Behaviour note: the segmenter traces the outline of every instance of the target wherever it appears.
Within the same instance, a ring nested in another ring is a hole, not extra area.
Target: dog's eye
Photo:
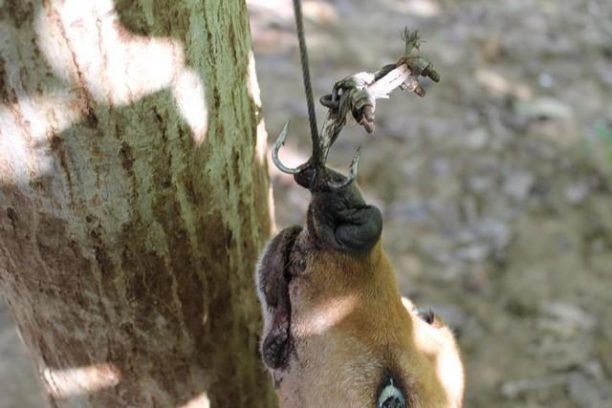
[[[432,310],[419,310],[418,313],[419,317],[424,321],[429,324],[432,325],[436,322],[436,316]]]
[[[435,328],[439,328],[444,327],[444,323],[443,322],[433,311],[429,310],[417,310],[416,312],[420,319],[422,319],[422,320],[430,325]]]
[[[401,390],[395,386],[392,378],[390,378],[388,382],[381,391],[377,403],[377,408],[406,408],[406,401],[404,396]]]

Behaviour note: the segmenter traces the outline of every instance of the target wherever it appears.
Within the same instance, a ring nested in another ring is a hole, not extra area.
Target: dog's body
[[[263,359],[273,375],[281,407],[378,407],[382,408],[419,407],[462,407],[464,382],[463,368],[452,332],[432,315],[422,316],[400,295],[393,269],[382,248],[381,239],[382,222],[379,210],[365,204],[354,183],[337,191],[314,192],[305,228],[293,227],[283,230],[268,245],[258,268],[257,280],[265,323],[262,346]]]

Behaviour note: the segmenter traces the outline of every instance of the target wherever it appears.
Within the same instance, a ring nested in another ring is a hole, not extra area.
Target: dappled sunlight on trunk
[[[191,129],[193,138],[196,145],[200,146],[205,138],[208,126],[208,113],[206,107],[204,96],[204,86],[200,77],[193,70],[183,70],[177,77],[173,85],[173,94],[178,109],[183,119],[187,122]]]
[[[56,398],[63,399],[80,395],[87,394],[116,386],[121,381],[121,372],[114,364],[108,363],[102,363],[84,367],[61,369],[43,368],[42,373],[47,391],[50,395]]]
[[[257,79],[257,75],[254,55],[252,51],[249,51],[248,62],[247,89],[250,97],[254,102],[256,106],[261,106],[260,88]],[[267,133],[265,127],[265,123],[263,119],[261,110],[254,112],[258,118],[258,123],[256,147],[256,156],[255,156],[259,163],[263,164],[267,162],[267,154],[268,150],[267,139]]]
[[[198,145],[204,140],[207,129],[207,112],[203,82],[196,72],[185,66],[184,46],[177,40],[170,38],[158,38],[135,35],[123,26],[111,0],[102,0],[94,2],[72,0],[63,2],[53,1],[39,9],[34,28],[37,35],[36,42],[54,73],[68,83],[79,83],[83,86],[80,104],[86,103],[85,99],[91,97],[98,103],[113,106],[125,106],[155,92],[168,88],[172,90],[180,114],[190,127],[194,140]],[[77,102],[65,107],[73,111],[81,111],[81,115],[86,114]],[[53,128],[57,132],[63,129]]]
[[[144,96],[169,86],[178,73],[184,69],[184,50],[180,42],[169,38],[151,38],[132,34],[120,22],[112,0],[101,0],[93,2],[86,2],[79,0],[52,1],[40,8],[35,23],[38,44],[45,58],[56,74],[69,82],[81,82],[86,87],[85,91],[99,103],[117,106],[125,105],[136,101]]]
[[[183,405],[179,408],[210,408],[210,401],[205,393],[203,393],[188,402],[184,405]]]

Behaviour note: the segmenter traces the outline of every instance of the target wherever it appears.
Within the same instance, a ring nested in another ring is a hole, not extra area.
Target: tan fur
[[[384,370],[390,370],[402,383],[410,407],[461,407],[464,387],[463,369],[456,343],[450,330],[442,325],[431,325],[423,321],[416,313],[409,302],[402,301],[392,267],[378,242],[374,248],[365,254],[355,254],[331,250],[313,250],[306,255],[307,263],[303,272],[291,280],[289,287],[291,302],[291,331],[294,343],[293,355],[287,368],[274,371],[280,407],[288,407],[375,407],[378,389]]]

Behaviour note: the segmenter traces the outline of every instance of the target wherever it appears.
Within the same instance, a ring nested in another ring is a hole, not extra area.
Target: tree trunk
[[[256,407],[273,405],[269,382],[260,364],[257,350],[260,320],[252,277],[257,255],[270,230],[265,136],[250,44],[248,18],[244,1],[212,0],[7,0],[0,2],[0,288],[37,365],[52,406]]]

